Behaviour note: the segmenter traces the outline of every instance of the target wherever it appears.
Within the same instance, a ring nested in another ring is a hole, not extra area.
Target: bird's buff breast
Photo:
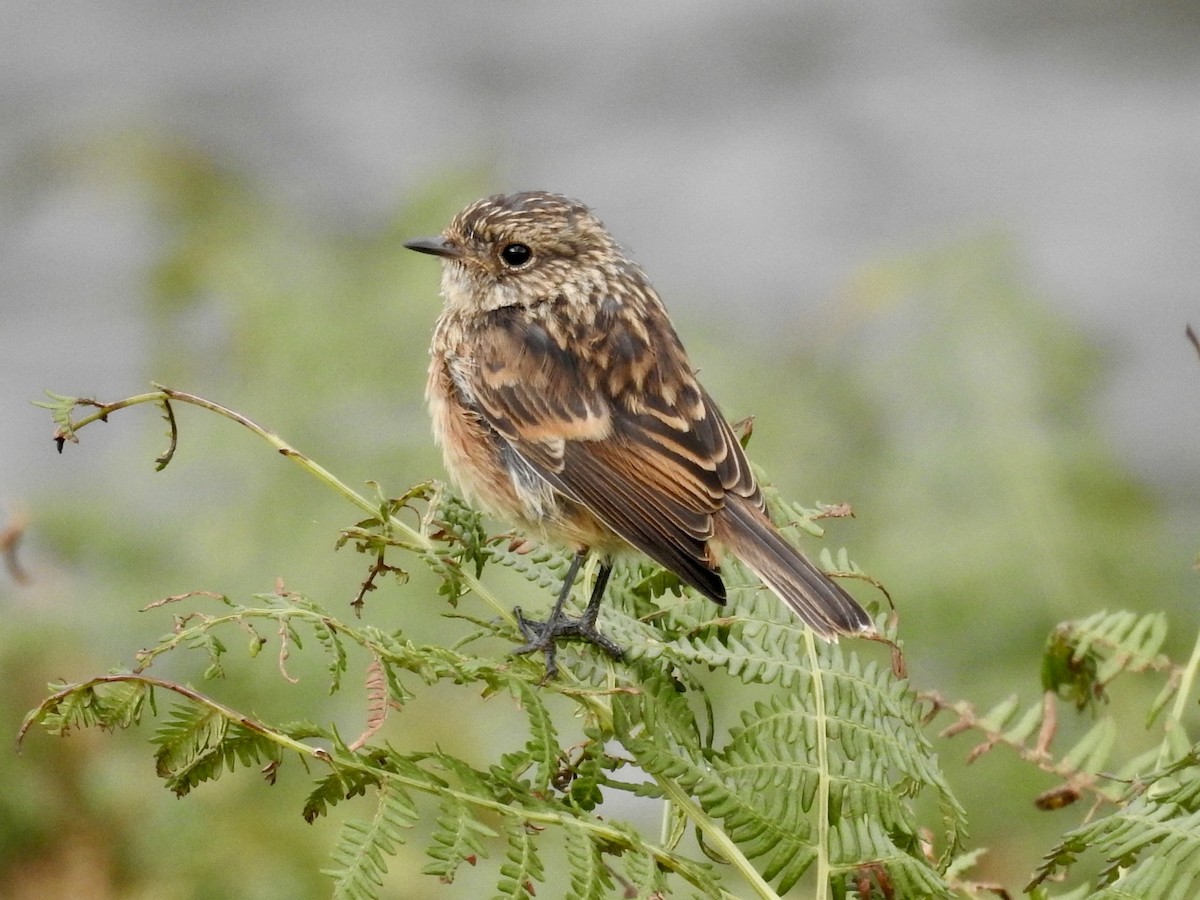
[[[511,470],[504,460],[503,439],[464,403],[452,376],[449,361],[444,355],[435,354],[431,362],[426,394],[435,442],[441,447],[447,472],[469,502],[495,518],[517,525],[553,542],[576,548],[613,549],[625,543],[587,511],[546,484],[534,485]]]

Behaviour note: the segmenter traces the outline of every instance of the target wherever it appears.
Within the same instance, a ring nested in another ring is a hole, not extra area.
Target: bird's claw
[[[611,657],[618,660],[623,658],[624,652],[620,646],[597,629],[594,616],[571,617],[561,613],[545,621],[526,618],[519,607],[514,610],[518,626],[526,642],[512,650],[514,655],[523,655],[539,651],[544,652],[546,667],[545,681],[552,680],[559,674],[556,659],[558,640],[580,640],[597,646]]]

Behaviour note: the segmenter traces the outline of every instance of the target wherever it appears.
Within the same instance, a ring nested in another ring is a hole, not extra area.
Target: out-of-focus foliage
[[[143,208],[160,235],[161,251],[146,280],[146,380],[174,381],[260,418],[304,451],[330,461],[353,484],[372,479],[399,489],[439,471],[421,400],[428,338],[439,303],[431,273],[403,265],[402,238],[439,229],[446,211],[480,192],[482,181],[470,175],[445,178],[424,197],[409,197],[395,221],[363,234],[320,233],[196,148],[142,135],[124,135],[59,154],[61,178],[92,179]],[[198,427],[197,410],[179,410],[180,448],[169,468],[155,475],[154,460],[167,446],[164,424],[147,407],[134,453],[113,460],[110,474],[56,495],[27,498],[35,543],[54,552],[59,568],[20,591],[27,601],[7,607],[0,649],[6,685],[3,722],[10,734],[47,681],[106,669],[118,657],[155,641],[163,622],[136,610],[166,595],[199,589],[244,596],[270,588],[277,577],[334,607],[352,601],[364,573],[356,554],[332,551],[350,508],[282,460],[265,454],[234,427]],[[0,767],[0,870],[0,894],[7,896],[83,895],[191,897],[321,897],[328,891],[319,874],[331,839],[294,815],[305,786],[282,779],[273,791],[229,779],[180,806],[151,782],[142,743],[83,739],[24,751],[16,766]],[[252,708],[273,700],[295,704],[279,681],[230,678],[230,699]],[[382,608],[417,632],[439,626],[436,602],[398,607],[385,595]],[[472,739],[456,723],[431,719],[427,727],[449,750]],[[46,434],[46,463],[71,483],[72,454],[57,459]],[[334,697],[325,714],[351,722],[362,713]],[[92,432],[89,451],[103,454],[114,439],[108,428]],[[320,674],[301,656],[291,670],[304,684]],[[490,707],[478,710],[480,727],[502,729]],[[63,322],[64,353],[73,340],[88,340]],[[420,573],[416,579],[433,597],[437,581]]]
[[[813,871],[823,894],[844,895],[850,884],[878,884],[906,896],[950,896],[942,873],[962,844],[963,813],[946,784],[921,725],[923,705],[904,678],[874,657],[890,658],[879,645],[861,641],[845,650],[819,641],[737,566],[727,566],[728,608],[663,584],[647,561],[618,571],[601,626],[626,651],[620,665],[588,651],[571,655],[561,677],[547,682],[541,659],[509,659],[507,652],[521,636],[514,617],[480,580],[494,566],[513,566],[535,585],[563,578],[567,553],[527,560],[507,536],[484,540],[480,517],[451,495],[419,488],[354,526],[354,540],[379,574],[414,560],[438,574],[448,604],[490,608],[498,617],[458,614],[453,644],[416,644],[402,628],[383,629],[344,618],[299,594],[279,589],[244,606],[226,598],[175,597],[176,630],[138,656],[135,668],[56,689],[30,719],[61,736],[87,726],[122,730],[141,720],[154,700],[183,699],[161,718],[154,740],[157,774],[178,797],[239,768],[260,767],[271,785],[297,758],[316,782],[303,808],[305,820],[316,821],[342,802],[368,793],[368,817],[346,821],[333,855],[334,897],[361,898],[420,891],[405,868],[384,879],[423,816],[417,797],[437,800],[423,871],[451,884],[465,863],[488,873],[500,897],[524,898],[547,892],[578,898],[608,897],[618,881],[625,896],[675,895],[685,887],[717,900],[737,890],[771,900]],[[248,636],[251,657],[275,642],[283,680],[295,648],[311,643],[326,659],[332,693],[359,683],[343,676],[364,671],[366,727],[352,742],[317,721],[288,723],[236,711],[212,695],[153,674],[182,650],[198,650],[206,681],[222,678],[234,638]],[[407,708],[442,682],[459,693],[512,698],[526,722],[524,746],[487,741],[481,766],[447,752],[407,726]],[[673,833],[688,825],[704,836],[696,847],[640,829],[620,811],[637,796],[653,798]],[[706,685],[726,685],[731,676],[749,688],[715,703]],[[64,399],[55,413],[71,435],[96,421],[97,413],[71,424]],[[927,792],[937,797],[931,819],[922,824],[912,804]],[[399,727],[380,740],[392,709]],[[217,599],[216,615],[190,604]],[[699,855],[701,850],[726,865],[715,869]],[[163,392],[172,404],[188,402],[176,392]],[[567,857],[550,864],[561,841]],[[799,511],[779,520],[799,525]],[[117,403],[103,415],[124,415]]]
[[[1107,354],[1030,292],[1020,277],[1019,253],[1004,237],[991,233],[865,265],[850,281],[825,321],[795,323],[804,345],[790,360],[720,376],[730,388],[711,387],[731,415],[758,413],[754,452],[786,494],[852,504],[857,518],[826,522],[834,543],[846,542],[857,560],[884,582],[899,606],[912,677],[915,683],[989,706],[1016,692],[1031,700],[1039,689],[1040,651],[1055,624],[1106,609],[1164,613],[1173,634],[1165,648],[1177,659],[1194,624],[1194,535],[1168,533],[1155,497],[1120,466],[1096,417]],[[1063,829],[1055,814],[1031,815],[1033,799],[1053,783],[1000,754],[965,767],[953,746],[943,754],[956,792],[971,814],[971,838],[989,849],[977,867],[983,876],[1014,884]],[[1141,722],[1158,688],[1141,681],[1125,684],[1110,697],[1115,717],[1122,722]],[[1121,730],[1117,741],[1132,755],[1146,737],[1137,728]],[[1085,716],[1063,721],[1064,738],[1079,737],[1092,725]],[[714,351],[698,353],[711,382]]]
[[[1104,360],[1087,340],[1051,314],[1020,284],[1013,248],[998,238],[982,238],[877,263],[855,276],[831,321],[775,330],[795,337],[739,353],[728,329],[719,351],[705,344],[702,323],[678,322],[711,388],[730,416],[758,415],[752,452],[788,496],[852,502],[857,519],[824,521],[834,547],[844,542],[897,599],[913,683],[989,707],[1014,691],[1035,698],[1043,638],[1059,622],[1111,608],[1164,613],[1172,626],[1183,623],[1187,556],[1161,532],[1153,499],[1116,464],[1092,409]],[[324,234],[192,147],[124,135],[67,158],[67,164],[144,203],[162,234],[162,252],[147,281],[147,378],[214,398],[260,420],[355,485],[375,478],[387,495],[440,472],[421,404],[428,335],[438,304],[431,267],[399,248],[400,239],[435,232],[461,204],[490,190],[482,176],[450,177],[403,203],[396,221],[361,234]],[[10,734],[49,680],[84,678],[157,637],[162,620],[132,612],[156,598],[199,588],[234,597],[264,591],[275,578],[332,609],[353,600],[363,576],[361,556],[331,549],[347,519],[345,503],[238,433],[180,409],[181,448],[165,473],[149,475],[165,444],[160,423],[146,414],[141,455],[122,460],[109,476],[69,495],[30,498],[39,543],[55,551],[61,569],[50,583],[0,589],[29,598],[9,615],[0,644]],[[271,789],[244,778],[224,778],[177,805],[153,782],[143,740],[91,735],[59,743],[36,739],[0,781],[0,894],[33,897],[101,883],[112,897],[325,896],[329,886],[311,875],[324,865],[331,838],[294,815],[307,786],[284,777]],[[1044,853],[1075,823],[1032,804],[1054,779],[997,752],[961,769],[964,753],[953,742],[942,750],[950,781],[969,812],[972,841],[989,848],[972,874],[1013,885],[1024,884]],[[509,710],[478,701],[447,715],[436,691],[403,715],[447,752],[479,761],[478,735],[519,735]],[[436,579],[418,569],[401,596],[384,579],[368,600],[385,620],[428,642],[445,634]],[[248,663],[229,660],[228,701],[243,709],[300,709],[286,680],[249,677]],[[1118,722],[1141,722],[1159,686],[1114,690],[1108,710]],[[363,711],[342,693],[310,714],[358,734]],[[496,578],[495,591],[531,607],[543,600],[518,574]],[[309,688],[324,674],[311,653],[297,654],[287,671]],[[1064,741],[1080,740],[1095,723],[1073,714],[1060,723]],[[1137,728],[1122,728],[1114,739],[1127,756],[1145,739]],[[451,895],[478,896],[482,884],[461,871]],[[403,846],[396,867],[417,872],[427,862]]]

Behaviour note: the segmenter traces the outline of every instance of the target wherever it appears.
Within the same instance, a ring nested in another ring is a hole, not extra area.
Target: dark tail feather
[[[749,568],[815,632],[825,638],[832,638],[839,634],[855,634],[875,631],[874,624],[864,609],[844,590],[790,545],[756,506],[742,497],[727,496],[725,508],[715,517],[716,538]]]

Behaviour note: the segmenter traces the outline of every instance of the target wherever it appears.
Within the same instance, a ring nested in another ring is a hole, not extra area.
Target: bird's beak
[[[422,238],[409,241],[403,245],[407,248],[422,253],[433,255],[440,257],[456,259],[462,256],[462,250],[441,236],[431,238]]]

